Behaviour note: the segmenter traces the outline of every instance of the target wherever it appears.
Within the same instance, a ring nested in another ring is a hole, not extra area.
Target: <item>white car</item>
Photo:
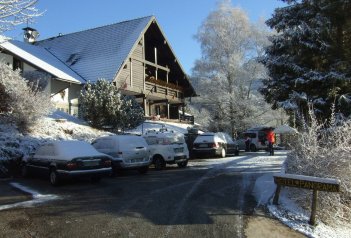
[[[135,169],[139,171],[139,173],[143,174],[147,172],[151,162],[150,157],[150,151],[148,145],[143,137],[135,135],[115,135],[111,136],[106,136],[95,139],[92,143],[95,149],[102,153],[109,155],[113,157],[112,164],[113,172],[117,174],[119,170],[128,169]]]
[[[102,176],[110,175],[112,170],[111,165],[111,157],[95,150],[89,143],[81,141],[55,141],[43,145],[38,148],[35,153],[24,159],[21,165],[21,172],[24,177],[32,173],[41,173],[49,175],[51,185],[58,185],[63,178],[76,177],[89,177],[94,181],[99,181]]]
[[[183,168],[187,166],[189,158],[189,152],[187,146],[184,139],[184,135],[180,133],[171,132],[167,131],[158,131],[160,132],[153,131],[149,131],[143,135],[143,136],[148,144],[151,151],[152,162],[157,170],[165,168],[166,164],[177,164],[179,168]]]

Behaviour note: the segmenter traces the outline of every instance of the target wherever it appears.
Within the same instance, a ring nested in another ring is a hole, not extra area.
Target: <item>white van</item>
[[[95,139],[92,144],[98,152],[104,153],[113,157],[112,166],[114,172],[123,169],[136,169],[142,174],[147,173],[148,169],[151,162],[150,155],[150,151],[148,146],[144,138],[140,136],[134,135],[114,135],[112,136],[106,136]]]
[[[172,131],[156,131],[152,130],[154,131],[149,131],[143,135],[151,151],[152,162],[157,170],[165,168],[166,164],[173,164],[177,163],[178,167],[183,168],[187,166],[189,158],[189,152],[187,146],[184,139],[184,135],[180,133],[176,133]]]
[[[267,134],[267,131],[274,129],[273,127],[267,127],[261,126],[263,127],[259,127],[251,128],[247,130],[240,136],[241,138],[237,140],[237,141],[239,145],[240,149],[245,149],[245,139],[248,138],[250,139],[249,150],[253,152],[255,152],[259,150],[267,150],[268,148],[268,143],[266,138]]]

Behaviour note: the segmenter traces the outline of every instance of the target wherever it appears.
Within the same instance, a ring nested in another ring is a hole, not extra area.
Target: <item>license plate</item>
[[[207,148],[209,146],[206,144],[199,144],[199,147],[202,148]]]
[[[96,166],[100,164],[100,160],[84,160],[83,162],[84,166]]]

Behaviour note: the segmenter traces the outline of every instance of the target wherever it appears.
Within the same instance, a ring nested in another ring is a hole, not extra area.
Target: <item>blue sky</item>
[[[152,15],[154,15],[159,23],[186,73],[191,74],[191,69],[195,60],[201,57],[200,45],[194,38],[198,28],[211,11],[215,10],[217,5],[218,0],[110,0],[40,0],[36,8],[46,11],[44,15],[36,19],[36,23],[29,26],[37,29],[40,33],[39,40],[55,36],[61,33],[65,34],[136,18]],[[278,0],[232,0],[233,6],[239,6],[247,12],[252,21],[257,21],[259,17],[269,18],[277,7],[286,5]],[[25,26],[18,26],[15,31],[7,32],[4,34],[19,40],[23,40],[21,28]]]

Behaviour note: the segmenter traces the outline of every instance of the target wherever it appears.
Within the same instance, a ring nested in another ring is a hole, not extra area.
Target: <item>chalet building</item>
[[[22,72],[31,71],[41,71],[50,75],[47,88],[57,108],[73,115],[77,114],[79,104],[78,100],[79,92],[86,82],[95,82],[99,79],[106,79],[119,88],[124,95],[133,95],[144,109],[146,117],[152,117],[174,119],[180,119],[184,114],[185,98],[196,96],[194,89],[154,16],[141,18],[68,34],[62,35],[39,41],[34,41],[38,34],[35,29],[25,27],[25,42],[10,40],[0,42],[0,59],[11,65],[15,69],[20,68]]]

